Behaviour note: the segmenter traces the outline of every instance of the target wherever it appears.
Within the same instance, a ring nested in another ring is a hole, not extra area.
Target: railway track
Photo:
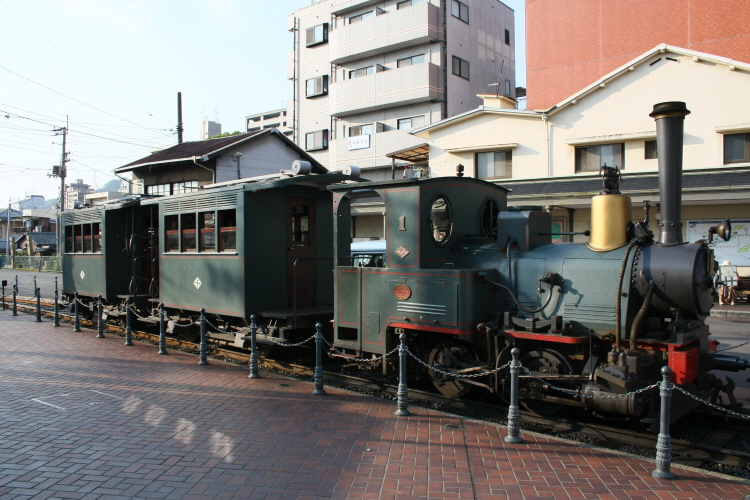
[[[750,479],[750,424],[747,420],[698,411],[672,425],[672,462]],[[541,417],[529,412],[521,411],[521,429],[574,440],[596,446],[652,458],[655,454],[657,435],[625,426],[615,427],[585,418],[557,418]],[[469,399],[452,400],[432,392],[409,388],[409,404],[445,411],[460,416],[506,425],[507,407]],[[386,381],[379,381],[329,370],[324,371],[326,384],[387,399],[396,399],[397,385]],[[265,370],[312,380],[314,368],[297,361],[289,361],[261,358],[260,367]],[[222,347],[217,343],[211,342],[209,354],[212,358],[239,364],[248,364],[250,353]],[[199,344],[167,336],[167,348],[198,354]],[[160,335],[133,330],[133,340],[157,345]],[[36,299],[17,299],[18,312],[36,313]],[[104,331],[124,337],[125,328],[107,323]],[[41,301],[42,316],[53,317],[53,302]],[[81,327],[97,328],[96,321],[80,319]],[[73,322],[72,315],[60,313],[60,321]],[[11,308],[6,301],[6,310]]]

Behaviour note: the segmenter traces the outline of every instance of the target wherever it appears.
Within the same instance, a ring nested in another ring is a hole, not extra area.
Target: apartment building
[[[431,124],[477,107],[483,103],[477,95],[493,92],[515,98],[515,72],[514,11],[498,0],[313,0],[312,4],[288,16],[288,29],[294,34],[294,49],[288,53],[287,77],[294,81],[294,95],[289,104],[287,119],[294,131],[294,141],[332,171],[351,165],[361,167],[364,177],[375,180],[391,177],[394,152],[418,147],[423,140],[408,134],[409,130]]]
[[[85,195],[96,192],[89,184],[84,183],[82,179],[77,179],[76,182],[65,185],[65,206],[66,210],[70,210],[74,208],[74,202],[84,202]]]
[[[245,116],[246,128],[246,132],[252,132],[272,128],[277,129],[286,136],[291,136],[293,132],[291,125],[287,118],[288,110],[283,108],[251,115]]]

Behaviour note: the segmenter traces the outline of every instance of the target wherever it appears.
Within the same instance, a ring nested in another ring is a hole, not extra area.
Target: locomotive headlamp
[[[727,218],[723,222],[716,226],[711,227],[708,232],[708,243],[712,243],[714,235],[718,235],[722,240],[727,241],[731,238],[731,223]]]

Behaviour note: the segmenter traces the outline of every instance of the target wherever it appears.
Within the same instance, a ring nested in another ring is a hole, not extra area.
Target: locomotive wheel
[[[453,369],[460,369],[475,366],[478,360],[478,356],[470,346],[460,342],[450,341],[440,343],[433,348],[428,357],[428,364],[444,371],[449,371]],[[430,376],[435,387],[440,393],[449,398],[454,399],[465,396],[471,389],[473,385],[464,382],[460,379],[451,377],[434,370],[429,370]]]
[[[530,351],[520,358],[521,364],[529,369],[535,374],[543,378],[547,374],[571,374],[573,370],[567,359],[557,351],[541,348]],[[556,414],[566,406],[556,403],[552,403],[541,400],[526,400],[521,402],[526,409],[542,417],[548,417]],[[540,382],[536,380],[532,380],[529,384],[529,389],[533,391],[534,385],[538,386]]]

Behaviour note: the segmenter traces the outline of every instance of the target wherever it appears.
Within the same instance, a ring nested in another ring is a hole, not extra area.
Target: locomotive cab
[[[334,343],[339,350],[350,356],[381,355],[392,350],[399,340],[396,333],[409,332],[414,351],[427,362],[456,352],[480,364],[472,346],[481,340],[475,325],[490,319],[491,287],[484,281],[486,277],[497,279],[490,256],[468,267],[459,263],[458,254],[468,249],[494,244],[497,237],[497,215],[507,207],[507,190],[488,182],[472,179],[440,178],[425,179],[410,178],[396,180],[361,183],[347,186],[333,186],[335,231],[335,266]],[[383,267],[360,267],[347,258],[350,244],[352,204],[359,197],[369,198],[379,196],[385,208],[385,262]],[[455,391],[446,387],[448,393]]]

